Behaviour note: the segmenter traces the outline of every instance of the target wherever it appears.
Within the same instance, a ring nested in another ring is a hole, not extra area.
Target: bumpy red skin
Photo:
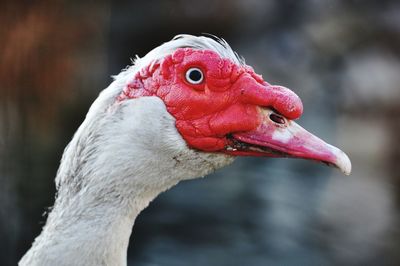
[[[244,65],[238,65],[210,50],[196,50],[188,48],[182,48],[177,50],[172,54],[139,71],[126,86],[118,100],[122,101],[126,99],[148,96],[157,96],[163,100],[169,113],[175,117],[177,129],[187,143],[189,147],[204,151],[223,151],[229,143],[227,134],[254,130],[262,122],[258,107],[270,107],[289,119],[296,119],[301,116],[303,108],[300,98],[292,91],[284,87],[271,85],[264,81],[262,77],[256,74],[251,67]],[[186,71],[195,66],[204,72],[204,79],[200,84],[194,85],[188,82],[185,77]]]

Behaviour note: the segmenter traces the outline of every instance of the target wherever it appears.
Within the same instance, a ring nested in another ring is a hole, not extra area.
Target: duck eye
[[[188,69],[185,76],[187,81],[192,84],[198,84],[202,82],[204,77],[202,71],[198,68],[192,68]]]

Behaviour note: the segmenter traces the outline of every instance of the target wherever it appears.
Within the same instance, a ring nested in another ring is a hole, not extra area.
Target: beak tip
[[[350,160],[348,156],[342,151],[338,149],[336,153],[336,164],[335,162],[336,167],[340,169],[346,176],[350,175],[352,170],[352,165]]]

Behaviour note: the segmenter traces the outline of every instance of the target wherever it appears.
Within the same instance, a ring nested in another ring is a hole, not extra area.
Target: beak
[[[233,133],[229,138],[229,144],[226,149],[226,153],[234,155],[252,156],[287,157],[308,159],[324,163],[339,168],[344,174],[349,175],[351,172],[351,163],[348,157],[344,152],[320,139],[303,128],[292,120],[287,119],[270,109],[264,108],[258,108],[262,118],[262,121],[258,127],[252,131]]]

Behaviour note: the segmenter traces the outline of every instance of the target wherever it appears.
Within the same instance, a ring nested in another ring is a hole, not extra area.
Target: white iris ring
[[[188,69],[185,75],[186,80],[190,83],[193,84],[199,84],[203,81],[204,77],[203,72],[198,68],[191,68],[189,69]],[[193,78],[190,76],[194,74],[194,72],[198,72],[200,75],[198,79],[198,80],[191,79]]]

